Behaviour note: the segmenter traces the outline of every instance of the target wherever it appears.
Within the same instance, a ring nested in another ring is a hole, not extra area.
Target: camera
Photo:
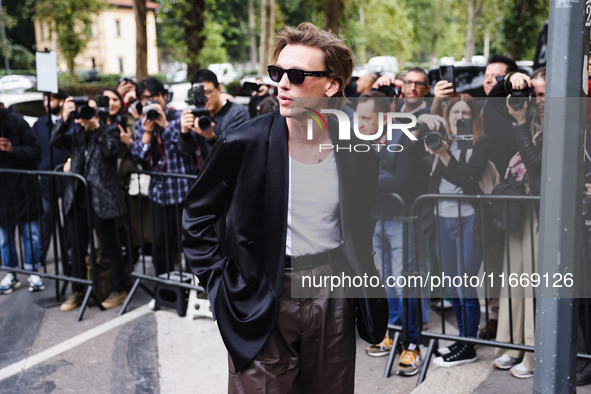
[[[508,105],[513,109],[517,111],[522,109],[525,101],[527,100],[528,103],[531,102],[532,97],[535,97],[535,93],[534,93],[529,85],[526,85],[526,88],[519,90],[515,90],[511,89],[511,96],[508,100]]]
[[[261,84],[253,82],[244,82],[243,85],[243,89],[250,94],[250,93],[255,92],[260,92],[263,86],[262,82]]]
[[[156,106],[160,103],[156,100],[149,100],[143,108],[142,110],[142,114],[146,116],[148,120],[154,120],[158,119],[160,115],[158,110]]]
[[[198,118],[198,125],[201,130],[207,130],[211,128],[213,120],[209,111],[205,106],[207,99],[205,96],[203,84],[197,83],[191,88],[192,95],[191,99],[186,101],[189,105],[193,105],[197,108],[192,109],[191,112],[194,116]]]
[[[383,93],[386,97],[399,97],[401,93],[401,92],[400,88],[395,86],[396,85],[385,85],[375,89],[370,89],[376,91]]]
[[[116,115],[113,122],[125,128],[127,125],[127,117],[123,115],[119,114],[117,115]]]
[[[424,141],[426,146],[434,152],[442,147],[443,141],[447,139],[447,135],[444,127],[443,126],[437,131],[431,131],[426,124],[420,124],[416,127],[419,131],[419,135]]]
[[[76,105],[76,109],[71,115],[72,119],[76,119],[80,118],[86,120],[90,120],[96,114],[96,110],[88,105],[89,103],[89,96],[77,96],[72,98],[72,102]]]
[[[137,114],[141,114],[142,112],[143,107],[140,101],[138,99],[131,104],[129,106],[128,110],[129,114],[132,114],[134,109],[136,110]]]

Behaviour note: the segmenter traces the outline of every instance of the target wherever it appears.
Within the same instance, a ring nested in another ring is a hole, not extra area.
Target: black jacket
[[[90,190],[91,206],[98,217],[102,219],[106,219],[118,217],[126,212],[126,207],[123,192],[118,182],[117,173],[117,154],[119,146],[119,130],[117,126],[107,126],[102,123],[96,130],[86,132],[82,126],[69,121],[60,120],[54,127],[51,140],[52,146],[70,151],[71,165],[71,172],[82,176],[87,180]],[[66,214],[72,208],[74,201],[79,205],[84,202],[79,200],[85,196],[79,192],[79,181],[72,179],[66,185],[63,200],[64,210]]]
[[[428,188],[428,193],[433,194],[438,194],[441,179],[444,178],[453,184],[462,188],[464,194],[469,195],[483,194],[479,186],[479,182],[485,170],[487,163],[491,158],[493,147],[492,139],[487,135],[482,135],[474,145],[472,154],[466,164],[455,159],[450,152],[451,159],[446,168],[440,160],[431,176]],[[421,209],[421,225],[425,238],[432,239],[435,233],[434,208],[434,203],[425,203]],[[476,213],[476,218],[474,228],[475,239],[480,240],[481,224],[487,219],[481,217],[479,204],[475,201],[471,201]]]
[[[9,222],[37,220],[40,213],[40,190],[36,177],[0,173],[0,225],[4,225]],[[41,156],[41,151],[38,141],[27,122],[19,115],[12,114],[3,109],[0,113],[0,136],[9,139],[12,145],[12,152],[0,151],[0,169],[14,169],[35,171]]]
[[[244,369],[261,349],[276,324],[281,300],[285,265],[288,193],[288,131],[285,119],[277,111],[256,118],[238,128],[235,133],[224,133],[215,145],[199,176],[186,199],[183,217],[183,247],[186,258],[193,272],[207,291],[222,337],[237,371]],[[341,236],[349,270],[354,274],[377,275],[372,253],[372,238],[374,223],[371,217],[377,181],[377,161],[374,152],[358,154],[340,150],[336,155],[339,184]],[[384,289],[380,287],[376,292],[378,297],[367,301],[375,306],[375,319],[382,322],[375,327],[375,335],[384,335],[387,323],[387,306]],[[214,229],[214,223],[225,214],[228,231],[223,241],[227,255],[221,254],[221,241]]]
[[[530,194],[536,196],[540,196],[541,182],[542,152],[542,142],[543,134],[540,134],[536,139],[535,145],[532,139],[530,122],[527,122],[521,125],[514,126],[514,130],[519,153],[527,170],[527,179],[530,189]]]

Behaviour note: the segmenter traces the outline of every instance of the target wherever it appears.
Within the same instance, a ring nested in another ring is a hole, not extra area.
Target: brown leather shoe
[[[480,328],[478,335],[478,338],[485,339],[492,339],[496,338],[498,321],[497,319],[489,319],[486,326]],[[488,338],[487,335],[487,325],[488,327]]]

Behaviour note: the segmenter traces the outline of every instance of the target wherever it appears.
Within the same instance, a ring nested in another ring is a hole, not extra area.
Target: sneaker
[[[462,344],[454,351],[443,356],[435,358],[433,362],[436,366],[441,367],[450,367],[454,366],[468,363],[475,362],[477,359],[476,353],[473,345],[466,344]]]
[[[576,386],[585,386],[591,383],[591,361],[586,361],[581,367],[577,369],[576,374]]]
[[[388,355],[391,349],[393,344],[393,340],[386,334],[385,338],[381,343],[374,345],[369,346],[366,350],[368,356],[379,357]]]
[[[517,378],[524,379],[529,378],[533,376],[533,371],[529,371],[522,362],[512,367],[510,370],[511,375]]]
[[[9,294],[13,292],[13,291],[21,286],[20,282],[16,275],[13,273],[8,273],[2,280],[0,283],[0,294]]]
[[[505,354],[504,354],[492,361],[492,366],[498,369],[505,370],[507,370],[516,365],[521,361]]]
[[[461,346],[462,346],[462,343],[458,342],[454,342],[454,343],[447,347],[441,347],[436,350],[436,351],[438,354],[438,355],[442,356],[446,355],[455,351]]]
[[[111,292],[107,298],[107,299],[102,302],[101,305],[106,309],[111,309],[121,305],[124,303],[127,297],[127,292],[123,290],[124,291],[115,292]]]
[[[70,296],[65,302],[60,305],[60,310],[65,312],[73,310],[77,308],[81,305],[84,298],[84,293],[82,292],[73,292]]]
[[[400,357],[399,362],[397,369],[396,374],[402,376],[412,376],[418,373],[421,359],[420,355],[420,351],[419,347],[415,344],[410,343],[409,346],[404,348]]]
[[[42,278],[37,275],[29,275],[28,280],[29,286],[29,290],[30,292],[34,292],[41,291],[45,289],[45,287],[43,283]]]

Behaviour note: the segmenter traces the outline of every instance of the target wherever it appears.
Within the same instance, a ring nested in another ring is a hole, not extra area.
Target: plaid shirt
[[[181,133],[180,118],[181,112],[166,108],[165,113],[170,125],[164,130],[156,124],[151,144],[145,147],[141,141],[144,131],[140,119],[137,123],[131,152],[135,161],[143,165],[144,169],[164,173],[162,177],[152,175],[150,186],[150,200],[162,205],[169,205],[178,204],[183,202],[193,182],[191,179],[180,179],[164,176],[167,173],[187,174],[194,175],[198,174],[197,158],[184,155],[178,150],[178,142]],[[157,162],[153,162],[155,157],[159,158]],[[155,156],[155,149],[159,154]]]

